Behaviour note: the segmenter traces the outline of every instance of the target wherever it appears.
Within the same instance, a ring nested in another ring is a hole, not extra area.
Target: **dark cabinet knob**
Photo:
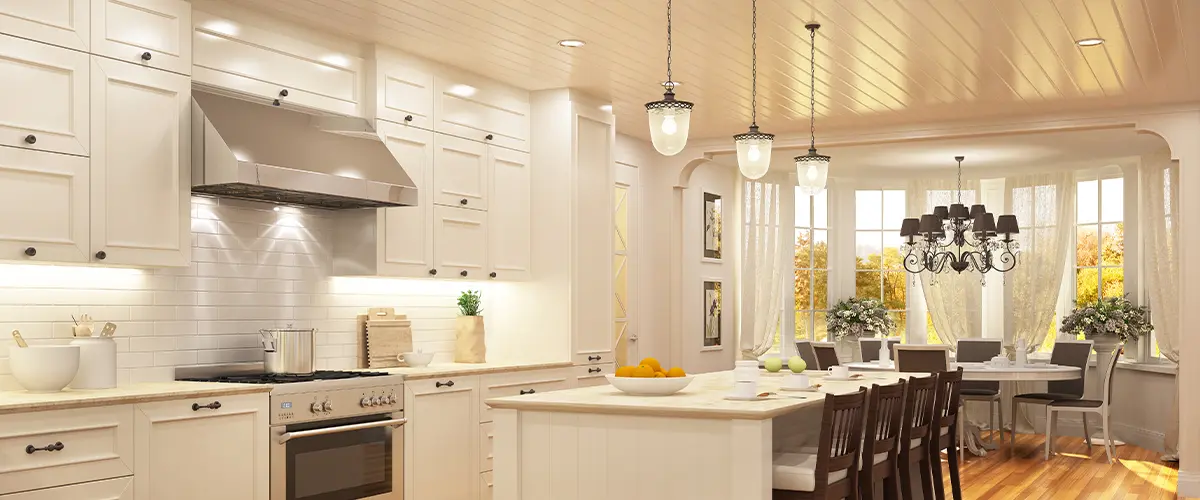
[[[62,442],[57,442],[52,444],[41,447],[36,447],[32,445],[28,445],[25,450],[27,454],[32,454],[39,451],[43,451],[52,452],[64,450],[65,446]]]
[[[100,251],[96,252],[95,256],[98,260],[102,260],[106,259],[107,255],[105,251]]]
[[[29,247],[24,250],[24,254],[27,256],[32,257],[36,256],[37,252],[36,248],[32,247]]]
[[[491,141],[494,137],[493,134],[488,134],[485,136],[485,140]]]
[[[287,89],[283,89],[279,92],[279,96],[282,97],[286,97],[289,95],[289,91]]]
[[[588,356],[587,360],[588,359],[590,361],[599,361],[601,360],[601,356],[595,355],[593,356]]]
[[[430,275],[433,276],[437,275],[437,270],[435,269],[430,269],[429,272]]]
[[[143,52],[140,57],[144,61],[149,61],[153,58],[151,53],[147,51],[148,52]]]
[[[34,144],[38,141],[37,140],[36,136],[32,134],[25,136],[24,141],[28,144]]]
[[[464,199],[466,198],[460,200],[460,205],[466,206],[468,203],[468,199]]]
[[[411,115],[407,115],[404,117],[404,121],[407,122],[412,122],[413,120],[413,116]]]
[[[537,391],[533,389],[528,389],[530,390],[522,390],[520,391],[520,395],[526,395],[533,394]]]
[[[497,273],[496,272],[493,272],[489,273],[489,275],[490,278],[495,278],[497,277]]]
[[[453,379],[449,381],[445,382],[444,383],[439,381],[435,383],[435,387],[439,388],[444,387],[453,387],[454,385]]]
[[[193,411],[198,411],[201,409],[207,409],[216,410],[222,407],[221,403],[218,401],[213,402],[206,405],[201,405],[197,403],[193,403],[192,407],[191,407]]]
[[[464,277],[468,276],[468,271],[464,270],[463,270],[461,271],[460,272],[460,276]]]
[[[279,99],[275,99],[272,103],[273,106],[280,106],[281,103]]]
[[[597,368],[590,368],[588,369],[588,373],[599,373],[603,371],[602,368]]]

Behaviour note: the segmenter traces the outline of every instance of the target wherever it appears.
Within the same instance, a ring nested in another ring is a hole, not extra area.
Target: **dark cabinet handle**
[[[106,259],[107,255],[105,251],[100,251],[96,252],[95,256],[98,260],[102,260]]]
[[[24,250],[24,254],[27,256],[32,257],[36,256],[37,252],[36,248],[32,247],[29,247]]]
[[[36,136],[32,134],[25,136],[24,141],[28,144],[34,144],[38,141],[37,140]]]
[[[193,403],[192,408],[193,411],[198,411],[201,409],[207,409],[216,410],[222,407],[221,403],[218,401],[213,401],[215,402],[205,405],[201,405],[197,403]]]
[[[412,122],[413,120],[413,116],[411,115],[407,115],[404,117],[404,121],[407,122]]]
[[[149,61],[153,58],[151,53],[147,51],[148,52],[143,52],[141,55],[141,59],[144,61]]]
[[[468,200],[466,199],[461,199],[459,204],[464,206],[468,204]]]
[[[289,95],[289,91],[287,89],[283,89],[279,92],[279,96],[282,97],[286,97]]]
[[[490,141],[494,139],[493,134],[487,134],[484,139]]]
[[[433,276],[437,275],[437,272],[439,272],[435,269],[430,269],[429,272],[430,275]]]
[[[497,277],[497,273],[496,272],[493,272],[489,273],[489,275],[490,278],[495,278]]]
[[[65,446],[62,442],[58,442],[51,444],[44,447],[36,447],[32,445],[28,445],[24,451],[28,454],[32,454],[39,451],[43,451],[52,452],[64,450]]]
[[[602,368],[597,368],[590,368],[588,369],[588,373],[598,373],[602,372]]]
[[[460,276],[465,277],[469,276],[468,275],[468,271],[464,270],[460,271]]]
[[[279,99],[275,99],[272,103],[273,106],[280,106],[281,103]]]
[[[435,387],[439,388],[444,387],[453,387],[454,385],[453,379],[444,383],[439,381],[435,383]]]
[[[588,356],[587,360],[588,359],[590,361],[599,361],[601,360],[601,356],[596,355],[594,356]]]
[[[533,389],[528,389],[530,390],[522,390],[520,391],[520,395],[526,395],[533,394],[537,391]]]

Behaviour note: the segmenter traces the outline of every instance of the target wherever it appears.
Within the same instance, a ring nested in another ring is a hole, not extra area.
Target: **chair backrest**
[[[1120,359],[1124,349],[1123,345],[1116,349],[1112,354],[1112,358],[1107,368],[1104,380],[1103,403],[1106,405],[1110,404],[1112,399],[1112,379],[1116,372],[1115,368]]]
[[[960,399],[960,386],[962,382],[963,374],[962,367],[952,371],[944,371],[937,374],[937,392],[935,398],[935,407],[934,414],[936,422],[934,427],[939,431],[932,431],[936,438],[941,428],[947,428],[955,424],[958,416]]]
[[[986,362],[1001,354],[1003,349],[1001,339],[959,339],[957,343],[956,358],[957,362]],[[990,382],[970,381],[962,383],[961,389],[999,390],[999,382]]]
[[[900,436],[901,450],[907,450],[909,442],[914,439],[923,439],[927,437],[933,421],[937,383],[937,375],[919,378],[915,377],[909,378],[906,384],[906,394],[903,406],[903,413],[900,430]]]
[[[879,359],[878,351],[883,340],[878,338],[860,337],[859,339],[859,343],[861,355],[861,360],[864,362],[871,362]]]
[[[853,487],[857,486],[858,459],[863,436],[863,423],[866,406],[867,391],[862,387],[858,392],[842,395],[827,394],[824,403],[820,438],[818,446],[815,478],[814,498],[824,498],[824,490],[830,486],[828,479],[829,474],[845,470],[846,474],[844,480]]]
[[[895,364],[897,372],[917,372],[934,373],[946,371],[949,365],[949,346],[941,345],[924,345],[903,344],[895,346]]]
[[[1088,364],[1093,345],[1092,340],[1077,341],[1059,340],[1055,342],[1051,358],[1051,363],[1057,365],[1079,367],[1082,375],[1077,379],[1061,381],[1052,381],[1047,383],[1047,393],[1066,394],[1083,398]]]
[[[904,409],[903,405],[906,389],[906,383],[901,379],[898,383],[885,386],[873,385],[868,397],[869,401],[864,431],[864,456],[871,456],[886,452],[893,456],[898,450],[898,441]],[[865,468],[872,466],[868,459],[864,459],[861,466]]]
[[[813,349],[819,370],[825,370],[832,366],[835,366],[840,364],[836,351],[835,344],[831,342],[811,343]]]
[[[797,341],[796,346],[798,354],[805,362],[806,365],[809,369],[820,370],[818,362],[812,343],[809,341]]]

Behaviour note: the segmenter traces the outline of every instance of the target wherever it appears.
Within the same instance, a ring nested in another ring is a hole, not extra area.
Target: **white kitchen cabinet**
[[[434,206],[434,257],[439,277],[476,279],[480,280],[485,279],[485,271],[487,260],[487,213],[469,209],[441,206]]]
[[[217,498],[256,500],[267,500],[269,496],[269,435],[268,394],[258,394],[216,397],[200,400],[179,400],[136,405],[134,420],[135,494],[136,500],[205,500]]]
[[[528,92],[518,90],[466,72],[450,68],[441,68],[435,79],[434,131],[525,152],[529,152],[530,118],[530,101]]]
[[[434,87],[434,66],[424,60],[377,45],[374,49],[374,58],[367,62],[367,85],[374,85],[365,92],[367,116],[396,123],[429,130],[433,129]]]
[[[488,210],[489,180],[489,167],[488,146],[482,143],[442,134],[436,134],[434,138],[433,196],[431,201],[435,204],[481,210]]]
[[[90,49],[90,0],[0,0],[0,33],[12,35],[85,52]]]
[[[448,377],[437,379],[405,382],[405,415],[409,422],[405,427],[405,498],[424,499],[476,499],[479,494],[479,414],[478,410],[479,382],[478,377]]]
[[[191,23],[191,4],[184,0],[91,0],[91,52],[105,57],[187,75],[191,73],[192,62]]]
[[[573,387],[577,388],[582,387],[590,387],[594,386],[607,385],[608,382],[605,376],[615,372],[615,366],[612,362],[603,364],[589,365],[572,367],[573,373]]]
[[[164,266],[186,266],[189,261],[191,244],[190,219],[190,81],[185,76],[131,64],[94,57],[91,72],[91,126],[92,144],[91,167],[91,251],[94,262],[118,265]]]
[[[132,475],[135,462],[133,452],[133,407],[129,405],[15,414],[0,416],[0,495]]]
[[[0,82],[0,145],[85,156],[89,155],[89,84],[90,62],[87,54],[8,36],[0,36]],[[7,9],[12,2],[0,3],[0,10]],[[19,5],[38,5],[38,2],[20,2]]]
[[[54,262],[88,262],[91,257],[89,253],[89,160],[83,157],[63,155],[30,150],[0,147],[0,259]]]
[[[8,495],[0,495],[0,500],[134,500],[133,483],[133,477],[123,477],[114,479],[84,483],[12,494]]]
[[[490,409],[485,402],[489,399],[523,395],[567,389],[571,387],[573,375],[569,369],[550,369],[521,371],[488,375],[481,377],[480,410],[480,422],[492,422],[492,417]]]
[[[529,154],[500,148],[494,147],[489,150],[489,175],[491,179],[488,214],[488,239],[489,278],[505,280],[521,280],[530,278],[531,213],[530,208],[530,159]]]
[[[615,360],[613,353],[613,327],[614,321],[612,283],[613,216],[614,204],[613,189],[615,177],[613,153],[615,141],[615,126],[611,114],[600,110],[598,105],[581,98],[578,102],[572,103],[573,112],[571,117],[574,133],[572,156],[575,160],[574,184],[571,188],[574,209],[571,228],[575,228],[572,239],[572,323],[574,361],[583,364],[611,363]]]

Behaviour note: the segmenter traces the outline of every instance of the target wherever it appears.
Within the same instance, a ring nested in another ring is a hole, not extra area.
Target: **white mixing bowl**
[[[406,352],[401,354],[401,360],[405,362],[407,366],[417,368],[426,366],[430,364],[434,357],[433,353]]]
[[[42,393],[60,391],[74,380],[80,364],[80,347],[76,345],[32,345],[25,348],[13,345],[9,351],[11,371],[17,382],[28,391]]]

